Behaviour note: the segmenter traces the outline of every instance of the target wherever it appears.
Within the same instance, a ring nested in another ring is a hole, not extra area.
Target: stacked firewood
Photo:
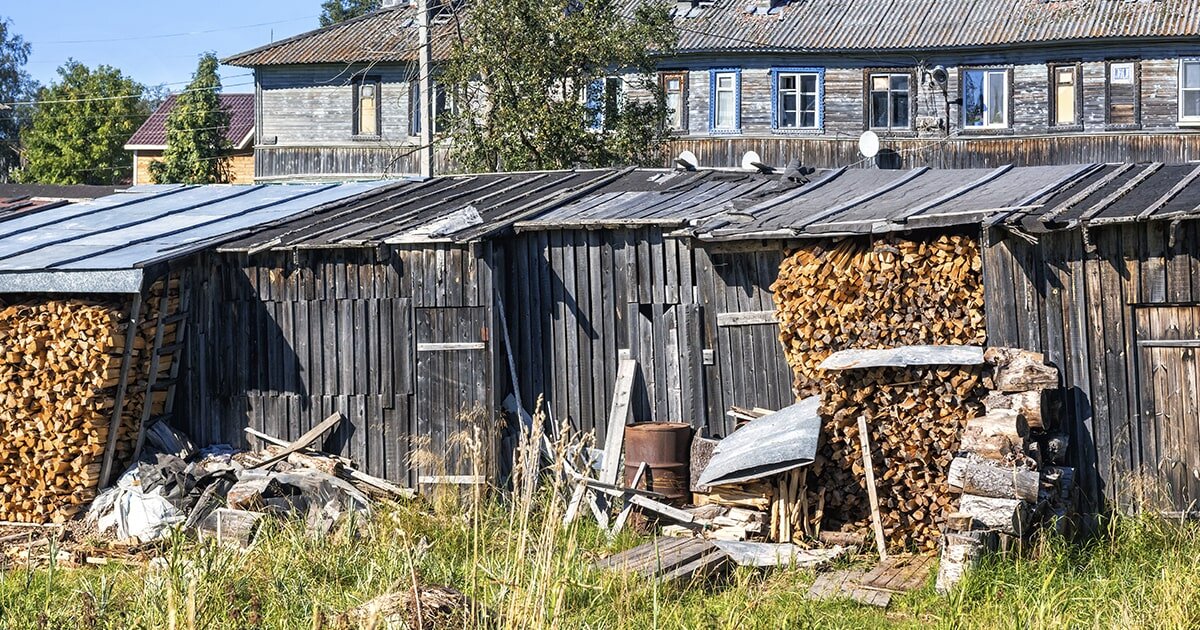
[[[947,592],[986,551],[1004,541],[1019,540],[1029,536],[1039,524],[1049,521],[1059,533],[1066,533],[1077,505],[1073,468],[1065,466],[1067,436],[1055,433],[1052,397],[1059,385],[1057,369],[1044,363],[1042,354],[1009,348],[989,348],[984,356],[992,371],[987,383],[992,390],[984,399],[987,414],[971,419],[964,430],[959,454],[952,462],[946,490],[959,494],[957,511],[947,517],[937,589]]]
[[[820,242],[797,249],[783,262],[773,288],[783,346],[795,376],[795,389],[799,399],[819,392],[822,373],[818,365],[833,352],[854,348],[889,348],[920,344],[981,345],[985,338],[985,327],[980,252],[976,241],[968,237],[944,235],[932,240],[915,241],[891,236],[871,242],[859,239]]]
[[[824,527],[870,537],[871,517],[858,420],[864,418],[869,431],[869,443],[884,536],[889,547],[935,553],[946,513],[950,511],[951,495],[944,490],[955,452],[959,449],[960,434],[970,418],[981,413],[981,369],[977,366],[934,367],[882,368],[843,371],[827,376],[822,399],[823,441],[813,468],[819,484],[810,488],[810,494],[824,492]]]
[[[130,332],[126,305],[113,301],[37,298],[10,304],[0,310],[0,521],[37,522],[64,522],[95,498],[120,382],[126,337]],[[150,290],[142,314],[144,323],[133,331],[131,363],[114,452],[114,470],[119,472],[131,462],[147,393],[150,358],[159,306],[177,304],[177,287],[160,283]],[[166,398],[159,392],[152,396],[151,416],[162,411]],[[159,361],[160,375],[169,372],[170,364]]]
[[[808,505],[823,503],[821,529],[866,534],[870,518],[857,425],[858,416],[866,416],[888,544],[936,551],[939,527],[946,508],[942,490],[962,426],[982,409],[981,372],[976,368],[854,370],[837,375],[827,374],[818,366],[832,353],[850,348],[876,349],[915,345],[980,345],[986,340],[980,250],[974,238],[944,235],[928,240],[912,240],[891,236],[869,242],[861,238],[817,242],[794,251],[782,264],[773,289],[784,351],[795,376],[794,388],[799,398],[822,393],[822,443],[808,481]]]
[[[39,300],[10,305],[0,311],[0,347],[5,348],[0,372],[0,521],[63,521],[94,498],[114,402],[111,392],[118,383],[126,328],[120,311],[111,304],[68,300]]]

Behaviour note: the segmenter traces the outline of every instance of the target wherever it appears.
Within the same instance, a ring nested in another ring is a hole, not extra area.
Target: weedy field
[[[423,627],[604,628],[676,628],[1071,627],[1199,627],[1200,619],[1200,526],[1145,517],[1112,519],[1101,536],[1079,547],[1044,539],[1023,554],[994,559],[950,598],[938,598],[930,587],[896,600],[886,612],[850,603],[814,603],[803,596],[814,574],[799,570],[756,571],[742,568],[722,581],[673,587],[588,569],[590,560],[639,542],[632,532],[610,542],[588,524],[562,527],[560,501],[548,500],[550,488],[503,502],[488,498],[448,499],[382,507],[356,536],[345,530],[321,539],[308,538],[298,526],[267,531],[252,549],[242,553],[176,537],[164,545],[162,560],[151,566],[68,569],[61,567],[11,568],[0,575],[0,628],[355,628],[359,623],[344,613],[383,593],[446,585],[467,595],[461,606]]]

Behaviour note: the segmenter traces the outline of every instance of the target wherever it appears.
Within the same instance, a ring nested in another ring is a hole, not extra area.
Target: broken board
[[[933,567],[934,557],[919,555],[903,555],[901,556],[892,556],[880,563],[864,575],[860,582],[864,588],[891,593],[904,593],[921,588],[926,581]]]
[[[864,604],[885,608],[890,604],[892,593],[878,590],[868,589],[861,586],[861,580],[865,574],[864,570],[847,569],[819,574],[809,589],[808,594],[809,599],[819,600],[849,599]]]
[[[732,564],[730,557],[710,541],[699,538],[679,538],[659,537],[649,542],[598,561],[593,566],[600,569],[632,573],[666,582],[683,581],[719,572]]]

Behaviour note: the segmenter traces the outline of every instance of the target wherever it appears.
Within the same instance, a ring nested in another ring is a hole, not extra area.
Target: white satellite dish
[[[695,154],[688,150],[684,150],[679,155],[677,159],[678,162],[686,162],[694,167],[699,167],[699,161]]]
[[[868,130],[861,135],[858,143],[861,154],[867,158],[873,158],[879,153],[880,147],[880,139],[876,133]]]
[[[752,150],[745,153],[741,161],[741,168],[748,170],[758,170],[754,163],[762,163],[762,159],[757,152]]]

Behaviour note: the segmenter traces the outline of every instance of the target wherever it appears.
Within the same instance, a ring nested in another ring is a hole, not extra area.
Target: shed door
[[[1157,493],[1163,496],[1147,495],[1148,500],[1166,499],[1179,510],[1194,509],[1193,502],[1200,497],[1200,422],[1200,398],[1197,386],[1200,381],[1196,355],[1200,347],[1200,306],[1169,306],[1136,308],[1139,372],[1141,383],[1139,404],[1142,416],[1140,426],[1141,450],[1147,471],[1158,483]]]
[[[476,470],[467,457],[473,427],[490,428],[489,386],[492,381],[488,315],[484,307],[456,307],[452,308],[417,308],[415,318],[417,346],[416,428],[417,442],[414,463],[419,475],[463,475],[488,474],[482,470]]]
[[[630,322],[632,327],[629,338],[633,358],[638,360],[643,388],[635,388],[634,413],[636,421],[683,422],[699,427],[704,426],[705,394],[702,376],[703,344],[699,306],[694,304],[631,304]]]

